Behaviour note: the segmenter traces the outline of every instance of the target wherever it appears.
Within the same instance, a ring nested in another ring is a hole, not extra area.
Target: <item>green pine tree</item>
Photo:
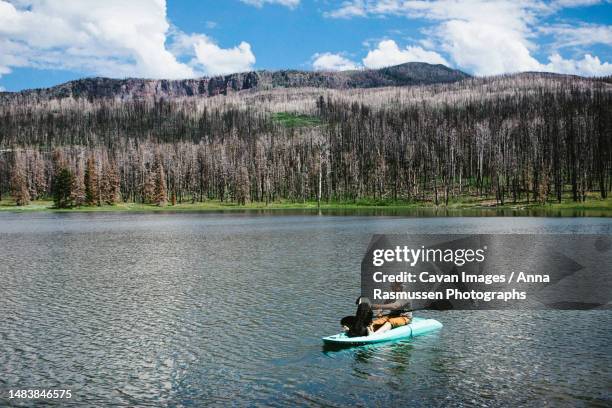
[[[68,168],[64,167],[59,169],[54,180],[53,191],[54,204],[56,208],[69,208],[73,206],[73,201],[74,197],[72,193],[72,188],[74,184],[74,175]]]
[[[85,200],[86,204],[91,205],[100,205],[100,190],[98,180],[98,176],[93,155],[91,155],[87,161],[84,177],[85,191]]]

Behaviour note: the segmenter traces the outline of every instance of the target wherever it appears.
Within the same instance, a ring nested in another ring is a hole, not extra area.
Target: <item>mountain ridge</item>
[[[230,74],[219,76],[169,80],[133,78],[117,79],[101,77],[82,78],[46,88],[28,89],[15,92],[0,92],[0,100],[8,103],[19,99],[32,100],[36,101],[69,98],[135,100],[144,99],[192,97],[206,97],[229,94],[246,90],[259,90],[277,88],[288,88],[311,87],[334,89],[371,88],[390,86],[402,86],[457,82],[472,77],[466,73],[439,64],[435,65],[418,62],[411,62],[403,64],[377,69],[341,71],[311,71],[289,70],[270,71],[264,70]]]

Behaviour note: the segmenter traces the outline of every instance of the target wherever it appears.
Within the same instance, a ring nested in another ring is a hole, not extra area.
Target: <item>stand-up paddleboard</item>
[[[356,345],[376,343],[399,340],[406,339],[417,336],[422,335],[441,328],[442,324],[436,320],[423,318],[414,317],[410,324],[392,329],[380,334],[374,334],[369,336],[355,337],[348,337],[345,332],[322,338],[323,342],[327,344],[344,345]]]

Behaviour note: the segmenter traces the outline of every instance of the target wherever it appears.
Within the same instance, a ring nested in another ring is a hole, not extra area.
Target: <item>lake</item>
[[[436,217],[321,215],[289,212],[272,214],[236,213],[135,214],[131,213],[0,213],[0,405],[20,403],[8,398],[8,389],[71,389],[74,406],[120,406],[285,405],[335,406],[373,405],[384,406],[497,405],[611,406],[612,314],[608,311],[485,311],[423,312],[418,315],[436,318],[445,325],[441,331],[406,342],[333,351],[323,348],[320,337],[339,332],[338,318],[354,312],[354,300],[360,291],[360,261],[373,233],[533,233],[612,234],[612,218],[466,217]]]

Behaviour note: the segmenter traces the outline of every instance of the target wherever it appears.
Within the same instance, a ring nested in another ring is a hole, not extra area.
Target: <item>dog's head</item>
[[[361,305],[359,304],[365,303],[369,305],[371,305],[369,298],[363,296],[359,296],[356,300],[356,305]]]

